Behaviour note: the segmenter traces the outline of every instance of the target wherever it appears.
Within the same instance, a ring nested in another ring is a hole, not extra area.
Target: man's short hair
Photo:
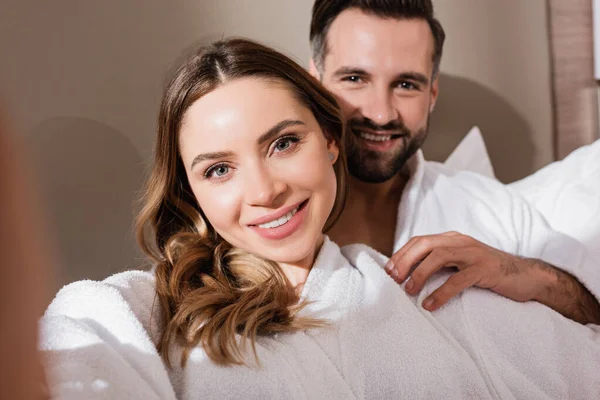
[[[327,35],[329,28],[336,17],[346,9],[355,8],[365,13],[383,18],[404,19],[423,19],[428,22],[434,39],[434,50],[432,58],[433,64],[433,76],[436,76],[439,70],[445,36],[444,30],[439,22],[434,16],[432,0],[316,0],[313,6],[310,33],[310,41],[315,65],[319,71],[323,71],[325,58],[328,52],[327,43]]]

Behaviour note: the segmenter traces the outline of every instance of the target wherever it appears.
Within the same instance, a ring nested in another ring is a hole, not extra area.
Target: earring
[[[333,161],[334,159],[334,154],[330,152],[329,151],[328,156],[330,161]]]

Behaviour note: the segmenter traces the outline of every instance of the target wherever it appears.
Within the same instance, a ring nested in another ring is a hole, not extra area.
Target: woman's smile
[[[281,211],[262,218],[261,221],[266,221],[248,226],[251,229],[263,238],[273,240],[280,240],[288,237],[300,230],[307,214],[306,212],[309,200],[306,200],[293,206],[293,208],[287,207],[285,208],[290,210],[283,213]]]

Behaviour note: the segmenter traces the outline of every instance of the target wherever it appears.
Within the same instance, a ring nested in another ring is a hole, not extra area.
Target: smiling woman
[[[191,189],[203,213],[220,236],[235,247],[253,251],[267,259],[286,264],[284,271],[294,286],[298,285],[297,279],[304,280],[314,260],[315,252],[322,241],[322,230],[333,206],[336,195],[336,180],[332,165],[339,151],[333,136],[328,140],[309,108],[293,97],[293,87],[287,84],[251,77],[227,83],[197,100],[186,113],[180,134],[181,155]],[[291,270],[298,270],[301,276],[295,277]],[[273,247],[273,240],[278,240],[278,247]],[[333,161],[329,159],[328,153],[334,155]]]
[[[185,364],[189,350],[201,342],[212,361],[224,364],[243,363],[243,344],[236,341],[236,334],[243,333],[243,338],[255,338],[257,334],[295,331],[321,325],[319,320],[295,317],[299,309],[299,289],[305,281],[323,240],[323,229],[331,225],[341,209],[345,194],[345,159],[341,145],[343,130],[338,108],[332,97],[300,67],[265,47],[243,40],[231,40],[200,49],[178,70],[166,90],[160,113],[158,143],[154,170],[149,182],[144,208],[139,217],[138,236],[144,250],[156,263],[157,293],[166,323],[158,349],[169,362],[169,345],[174,339],[186,344],[181,363]]]

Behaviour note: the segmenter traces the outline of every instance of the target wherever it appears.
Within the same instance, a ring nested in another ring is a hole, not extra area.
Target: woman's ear
[[[332,165],[336,162],[339,156],[339,148],[337,143],[330,135],[326,135],[327,143],[327,147],[329,160]]]

